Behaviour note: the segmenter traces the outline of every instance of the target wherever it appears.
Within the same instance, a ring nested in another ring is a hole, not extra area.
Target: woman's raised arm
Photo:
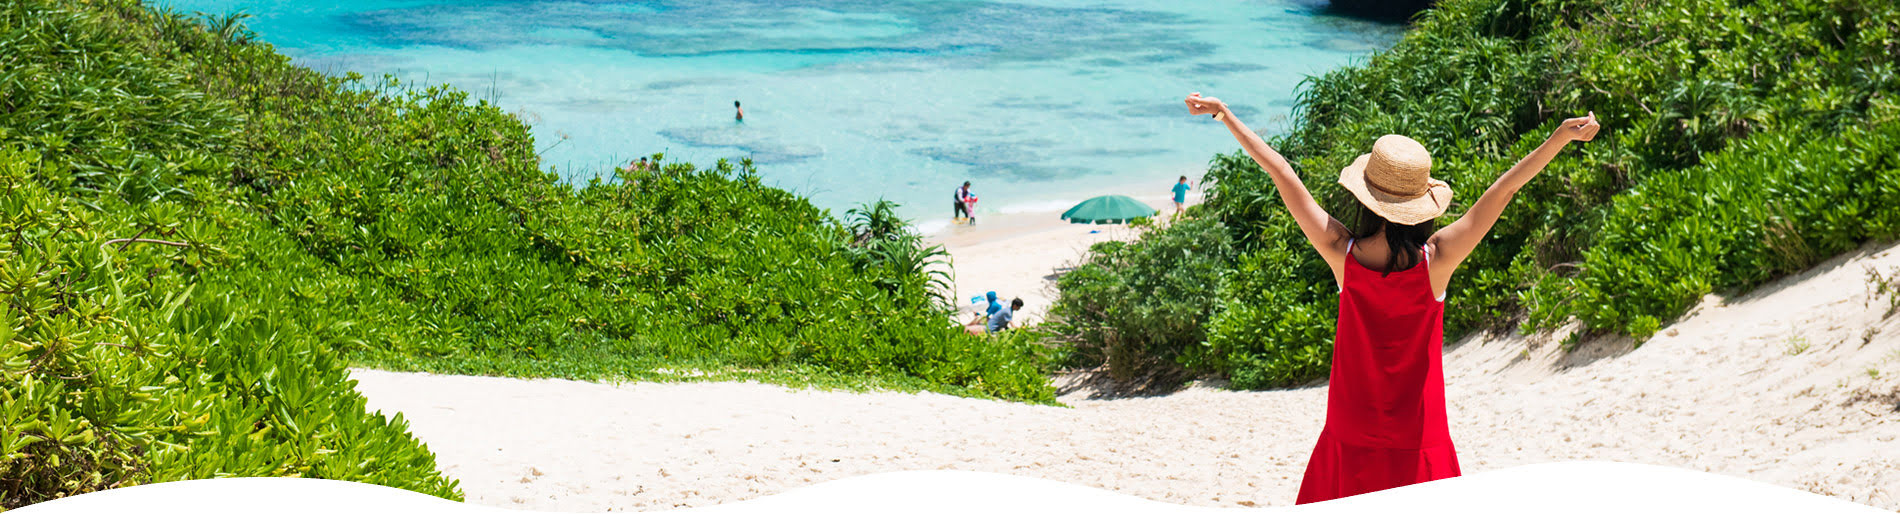
[[[1309,241],[1333,269],[1336,277],[1343,268],[1346,244],[1351,236],[1349,229],[1328,214],[1316,201],[1287,161],[1256,134],[1250,130],[1218,98],[1204,97],[1194,92],[1185,99],[1192,115],[1213,114],[1222,121],[1256,163],[1270,175],[1285,205]]]
[[[1518,191],[1546,167],[1551,160],[1571,141],[1590,141],[1600,128],[1592,112],[1586,117],[1566,119],[1546,141],[1498,178],[1466,213],[1456,221],[1435,233],[1429,243],[1433,249],[1434,267],[1443,266],[1452,271],[1471,253],[1492,227]]]

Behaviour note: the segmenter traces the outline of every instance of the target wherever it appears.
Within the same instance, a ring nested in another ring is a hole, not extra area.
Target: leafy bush
[[[1106,242],[1092,246],[1090,260],[1060,277],[1058,287],[1065,293],[1051,310],[1078,339],[1069,365],[1095,365],[1106,363],[1113,374],[1123,380],[1150,371],[1174,371],[1173,366],[1200,366],[1206,336],[1197,320],[1208,317],[1215,302],[1203,293],[1219,288],[1225,261],[1231,258],[1232,248],[1225,228],[1212,221],[1186,218],[1174,224],[1170,231],[1147,230],[1136,243]]]
[[[85,201],[50,191],[32,173],[46,162],[33,152],[0,151],[0,226],[7,227],[0,244],[0,348],[0,506],[8,508],[106,488],[161,481],[232,476],[294,476],[361,481],[459,499],[454,483],[436,473],[433,454],[407,434],[402,419],[367,412],[333,346],[346,321],[292,313],[296,288],[259,273],[206,276],[230,268],[231,257],[218,246],[203,244],[227,230],[268,234],[268,228],[254,224],[215,228],[184,222],[178,204],[130,202],[112,194]],[[123,241],[138,232],[182,234],[183,246]]]
[[[335,317],[296,309],[297,288],[265,270],[236,265],[265,252],[278,257],[268,265],[311,266],[285,251],[295,247],[253,216],[234,209],[209,192],[221,188],[212,172],[231,164],[224,152],[236,145],[238,116],[191,86],[186,76],[144,54],[150,48],[126,42],[127,20],[179,20],[175,17],[150,17],[134,3],[110,9],[27,2],[0,11],[0,225],[0,437],[0,509],[101,489],[157,481],[251,475],[316,477],[363,481],[459,499],[454,483],[436,473],[433,455],[407,434],[402,421],[367,412],[333,347],[343,343],[349,324]],[[227,37],[183,24],[199,38]]]
[[[1669,187],[1708,187],[1669,194],[1667,202],[1740,203],[1722,184],[1685,181],[1712,158],[1727,166],[1744,166],[1773,145],[1728,147],[1770,133],[1784,138],[1863,132],[1900,112],[1900,4],[1843,0],[1738,3],[1721,0],[1445,0],[1426,13],[1400,43],[1366,62],[1309,79],[1300,93],[1293,130],[1270,138],[1331,213],[1347,212],[1355,200],[1335,183],[1338,171],[1385,133],[1407,134],[1433,151],[1434,175],[1452,184],[1457,197],[1445,220],[1455,219],[1500,173],[1546,138],[1555,120],[1593,110],[1607,129],[1597,140],[1565,153],[1517,195],[1488,238],[1465,262],[1449,293],[1448,338],[1476,329],[1506,327],[1530,312],[1526,330],[1576,316],[1593,329],[1642,332],[1682,313],[1685,293],[1758,283],[1869,238],[1892,235],[1878,222],[1858,225],[1840,220],[1854,212],[1876,220],[1867,202],[1837,210],[1804,207],[1801,214],[1734,213],[1734,222],[1761,221],[1777,252],[1801,239],[1796,259],[1736,261],[1732,270],[1709,276],[1709,283],[1656,279],[1674,290],[1648,300],[1590,298],[1577,280],[1632,286],[1642,280],[1609,278],[1653,267],[1647,261],[1693,262],[1735,251],[1699,238],[1724,230],[1753,230],[1694,221],[1671,222],[1682,252],[1659,252],[1616,242],[1654,218],[1635,207]],[[1265,174],[1243,154],[1217,156],[1207,172],[1205,215],[1229,227],[1238,250],[1205,327],[1214,357],[1239,388],[1289,385],[1324,376],[1329,359],[1333,304],[1331,277],[1294,227]],[[1879,176],[1879,166],[1822,160],[1823,146],[1815,146],[1809,165],[1754,184],[1791,188],[1773,197],[1810,202],[1874,200],[1798,189],[1839,182],[1804,175],[1857,170],[1858,177]],[[1673,204],[1665,211],[1685,215],[1698,209]]]
[[[1323,260],[1317,258],[1296,225],[1290,222],[1268,224],[1262,228],[1280,232],[1260,238],[1261,249],[1239,255],[1224,284],[1215,292],[1218,303],[1207,329],[1214,368],[1226,373],[1234,387],[1251,388],[1300,383],[1322,376],[1330,363],[1330,350],[1338,299],[1335,282]],[[1282,209],[1273,216],[1291,217]]]
[[[1573,279],[1542,284],[1531,294],[1550,296],[1541,315],[1575,315],[1591,326],[1620,328],[1640,338],[1655,332],[1658,318],[1687,310],[1703,295],[1719,289],[1755,285],[1851,249],[1866,239],[1900,236],[1900,190],[1900,123],[1889,123],[1874,130],[1854,130],[1839,134],[1803,132],[1765,134],[1742,140],[1690,170],[1654,178],[1616,197],[1608,224],[1585,253],[1581,274]]]
[[[457,90],[317,75],[256,42],[234,16],[201,21],[126,0],[21,0],[0,11],[0,296],[0,508],[140,482],[227,476],[303,476],[370,482],[455,498],[455,484],[436,473],[432,455],[394,420],[368,413],[347,377],[347,365],[521,376],[672,379],[695,369],[714,377],[920,389],[1039,402],[1053,402],[1043,350],[1023,339],[969,337],[950,321],[941,274],[930,273],[942,249],[925,248],[877,203],[856,226],[840,222],[796,195],[762,185],[749,161],[699,168],[685,163],[575,187],[539,169],[529,131],[520,121]]]

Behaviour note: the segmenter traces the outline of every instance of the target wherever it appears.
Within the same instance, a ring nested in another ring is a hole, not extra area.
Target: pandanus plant
[[[847,218],[852,240],[851,245],[862,267],[884,269],[889,273],[876,282],[885,290],[892,293],[906,292],[907,285],[918,285],[925,297],[937,302],[948,301],[951,280],[946,261],[950,254],[940,245],[925,245],[922,237],[907,230],[907,225],[897,212],[899,204],[881,199],[847,210]]]

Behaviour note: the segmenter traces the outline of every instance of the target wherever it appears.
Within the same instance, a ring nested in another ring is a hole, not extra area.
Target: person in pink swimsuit
[[[1306,470],[1296,503],[1312,503],[1460,475],[1460,470],[1446,420],[1442,363],[1444,301],[1451,277],[1489,231],[1516,192],[1531,180],[1571,141],[1590,141],[1600,128],[1593,115],[1565,120],[1543,144],[1503,174],[1459,219],[1436,231],[1434,221],[1449,207],[1453,192],[1447,183],[1430,178],[1430,155],[1420,143],[1401,135],[1384,135],[1342,172],[1338,182],[1355,196],[1361,208],[1354,229],[1329,215],[1312,197],[1288,162],[1236,118],[1222,101],[1195,93],[1186,98],[1191,115],[1210,114],[1224,123],[1246,151],[1271,177],[1284,203],[1308,240],[1331,269],[1339,287],[1339,310],[1329,384],[1326,420]]]

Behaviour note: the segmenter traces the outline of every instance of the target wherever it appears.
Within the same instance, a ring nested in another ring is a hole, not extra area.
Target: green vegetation
[[[1295,127],[1269,140],[1286,155],[1331,213],[1351,213],[1351,196],[1334,184],[1338,171],[1384,133],[1408,134],[1433,150],[1434,175],[1453,184],[1459,204],[1468,205],[1502,172],[1546,137],[1556,120],[1594,110],[1606,129],[1597,139],[1561,156],[1522,192],[1453,283],[1446,320],[1448,337],[1486,328],[1540,329],[1577,318],[1593,332],[1618,332],[1644,338],[1710,291],[1756,285],[1872,240],[1895,237],[1900,132],[1900,5],[1840,0],[1741,2],[1718,0],[1443,0],[1390,52],[1310,80],[1301,93]],[[1239,153],[1215,157],[1207,174],[1209,200],[1195,214],[1227,226],[1237,250],[1215,288],[1140,301],[1191,306],[1215,297],[1214,315],[1204,321],[1207,355],[1175,360],[1195,371],[1227,375],[1238,388],[1274,387],[1323,378],[1329,362],[1336,302],[1331,274],[1305,243],[1261,169]],[[1105,280],[1141,283],[1149,278],[1129,276]],[[1058,304],[1075,305],[1081,300],[1066,293]],[[1455,219],[1464,207],[1456,204],[1443,220]],[[1244,101],[1243,91],[1221,96]]]
[[[1109,241],[1091,247],[1092,259],[1060,277],[1057,285],[1066,295],[1054,308],[1055,332],[1075,335],[1065,366],[1094,366],[1104,364],[1119,379],[1126,380],[1145,373],[1169,373],[1178,359],[1192,359],[1203,351],[1204,330],[1198,321],[1210,317],[1215,301],[1205,293],[1218,287],[1223,266],[1233,255],[1230,238],[1224,226],[1210,220],[1184,219],[1168,230],[1146,230],[1136,242]],[[1177,298],[1184,301],[1161,302],[1152,300]]]
[[[7,230],[0,242],[0,357],[0,507],[10,508],[93,490],[151,482],[229,476],[303,476],[361,481],[459,499],[455,484],[436,473],[433,454],[407,434],[403,421],[365,412],[365,400],[354,392],[343,361],[332,347],[352,328],[341,318],[298,309],[299,286],[276,280],[272,270],[234,265],[245,257],[223,253],[228,246],[110,242],[120,235],[172,233],[164,239],[211,240],[244,237],[239,231],[264,227],[187,225],[177,203],[131,202],[116,194],[86,195],[86,200],[53,192],[35,172],[50,166],[42,154],[0,150],[0,222]],[[224,206],[210,206],[211,217],[236,214]],[[264,239],[282,250],[294,248],[282,237]]]
[[[293,65],[245,31],[237,16],[198,20],[124,0],[19,0],[0,10],[0,316],[0,508],[140,482],[228,476],[305,476],[376,483],[454,498],[457,486],[436,473],[431,453],[406,433],[402,419],[366,413],[346,374],[349,364],[465,373],[586,378],[677,379],[687,374],[852,387],[891,387],[1040,402],[1052,401],[1041,348],[1021,336],[989,339],[966,335],[952,323],[933,262],[943,256],[906,233],[887,203],[867,205],[840,222],[796,195],[762,185],[749,163],[667,164],[659,170],[573,187],[539,170],[531,137],[522,122],[456,90],[324,76]]]
[[[1890,269],[1884,272],[1871,267],[1866,270],[1869,292],[1869,303],[1882,298],[1886,299],[1888,308],[1883,314],[1883,318],[1890,317],[1900,312],[1900,269]],[[1878,331],[1878,327],[1869,327],[1863,336],[1863,342],[1869,342]]]
[[[1619,195],[1608,209],[1608,223],[1581,257],[1583,265],[1575,276],[1547,279],[1525,296],[1533,302],[1532,320],[1550,325],[1572,315],[1592,326],[1619,328],[1641,339],[1653,333],[1662,321],[1679,315],[1710,291],[1758,284],[1852,249],[1868,239],[1891,239],[1900,233],[1900,125],[1900,123],[1888,122],[1873,130],[1852,130],[1835,134],[1800,131],[1756,135],[1739,141],[1685,172],[1657,176]]]

